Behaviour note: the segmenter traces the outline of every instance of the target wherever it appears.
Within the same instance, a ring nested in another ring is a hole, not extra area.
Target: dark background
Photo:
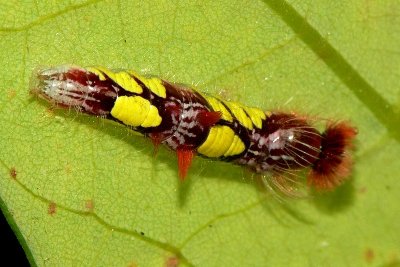
[[[2,212],[0,212],[0,242],[1,248],[0,246],[1,263],[8,266],[30,266],[25,254],[15,235],[10,227],[7,222]]]

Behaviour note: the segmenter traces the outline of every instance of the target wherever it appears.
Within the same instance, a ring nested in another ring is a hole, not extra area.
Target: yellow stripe
[[[214,144],[218,140],[217,136],[220,134],[219,127],[212,127],[210,130],[210,131],[205,142],[201,145],[200,144],[199,148],[196,150],[200,153],[208,156],[212,154],[211,152]]]
[[[220,111],[222,115],[221,118],[227,121],[232,122],[233,122],[233,119],[231,114],[230,113],[222,103],[216,98],[211,96],[205,95],[203,95],[203,96],[211,106],[214,111]]]
[[[166,98],[166,88],[163,86],[162,81],[161,79],[155,77],[147,78],[131,70],[129,73],[134,76],[138,79],[151,91],[155,94],[159,96],[159,97]]]
[[[235,135],[231,145],[226,153],[224,153],[224,156],[232,156],[237,155],[243,152],[245,148],[245,146],[241,139],[236,135]]]
[[[251,119],[247,116],[242,107],[243,106],[238,103],[234,102],[230,102],[226,101],[227,102],[224,102],[228,107],[232,113],[239,122],[240,124],[246,128],[251,130],[253,129],[253,125]]]
[[[211,141],[213,139],[215,140],[208,146],[208,150],[204,151],[206,152],[208,156],[215,157],[219,157],[223,155],[232,141],[234,136],[234,134],[229,127],[225,126],[221,126],[223,127],[213,127],[211,130],[215,129],[215,135],[210,137]],[[213,134],[212,131],[211,134]]]
[[[162,119],[158,113],[158,109],[155,106],[151,105],[150,104],[150,108],[148,114],[146,118],[141,125],[141,126],[146,128],[148,127],[152,127],[160,125]]]
[[[106,78],[102,72],[94,67],[87,67],[86,70],[92,73],[93,73],[98,76],[101,81],[107,80],[106,79]]]
[[[251,107],[248,107],[236,102],[225,101],[223,102],[217,98],[210,96],[206,94],[201,94],[207,101],[214,111],[220,111],[222,115],[221,118],[232,123],[233,121],[232,113],[239,122],[242,125],[248,129],[252,130],[254,126],[260,129],[262,128],[262,121],[265,120],[268,114],[260,109]],[[224,106],[227,105],[230,111]]]
[[[161,124],[162,119],[158,112],[157,108],[155,106],[151,105],[149,101],[139,96],[122,96],[117,98],[111,111],[111,115],[115,118],[121,121],[125,124],[131,126],[136,127],[140,126],[145,127],[155,127]]]
[[[96,74],[101,78],[105,76],[103,74],[107,75],[108,77],[124,89],[130,92],[140,94],[144,91],[143,90],[142,88],[129,73],[124,71],[118,72],[114,72],[110,70],[103,67],[93,67],[89,68],[86,68],[90,71]]]
[[[241,139],[237,136],[231,128],[227,126],[220,126],[218,125],[211,128],[206,140],[197,150],[201,154],[208,157],[213,157],[230,156],[237,155],[243,152],[245,148],[245,146]]]
[[[260,129],[262,128],[262,120],[265,120],[266,118],[266,117],[265,113],[261,110],[257,108],[247,107],[243,107],[246,112],[250,117],[250,118],[255,126]]]

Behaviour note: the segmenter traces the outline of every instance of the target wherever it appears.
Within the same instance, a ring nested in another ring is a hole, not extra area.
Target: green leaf
[[[208,1],[40,1],[24,2],[2,1],[0,31],[0,90],[1,151],[0,158],[0,187],[1,207],[23,246],[32,265],[174,266],[178,262],[183,266],[394,266],[400,262],[399,206],[400,92],[398,81],[400,74],[400,5],[394,1],[352,1],[345,4],[332,1],[264,1]],[[334,192],[301,201],[288,199],[281,203],[249,179],[242,168],[197,157],[186,184],[178,182],[175,154],[163,148],[154,157],[151,142],[135,135],[122,126],[80,114],[75,111],[53,110],[51,106],[29,94],[29,81],[32,70],[41,65],[65,64],[101,65],[111,68],[130,68],[164,77],[172,81],[196,85],[200,90],[267,109],[290,110],[323,118],[350,119],[359,128],[352,180]]]

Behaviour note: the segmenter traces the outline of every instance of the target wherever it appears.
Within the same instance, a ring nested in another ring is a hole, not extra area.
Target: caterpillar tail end
[[[357,133],[357,129],[345,122],[338,122],[334,123],[330,123],[322,134],[321,147],[319,158],[314,164],[308,176],[308,181],[309,185],[318,190],[331,190],[343,183],[350,174],[352,162],[350,153],[353,145],[353,141]]]

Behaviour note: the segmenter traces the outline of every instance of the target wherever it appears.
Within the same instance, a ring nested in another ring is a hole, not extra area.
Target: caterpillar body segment
[[[309,123],[306,118],[291,113],[265,112],[257,108],[248,107],[239,103],[226,101],[197,91],[189,87],[175,84],[156,77],[145,77],[133,71],[114,71],[101,67],[92,67],[61,66],[41,70],[36,74],[32,91],[50,102],[63,107],[73,107],[84,113],[102,117],[119,122],[150,138],[155,145],[164,144],[177,153],[180,179],[186,178],[193,156],[199,154],[206,157],[219,159],[245,166],[256,173],[271,173],[275,175],[282,175],[293,170],[310,169],[308,180],[311,186],[321,189],[331,189],[340,184],[349,174],[351,162],[348,151],[356,134],[356,129],[344,122],[330,123],[322,134]]]

